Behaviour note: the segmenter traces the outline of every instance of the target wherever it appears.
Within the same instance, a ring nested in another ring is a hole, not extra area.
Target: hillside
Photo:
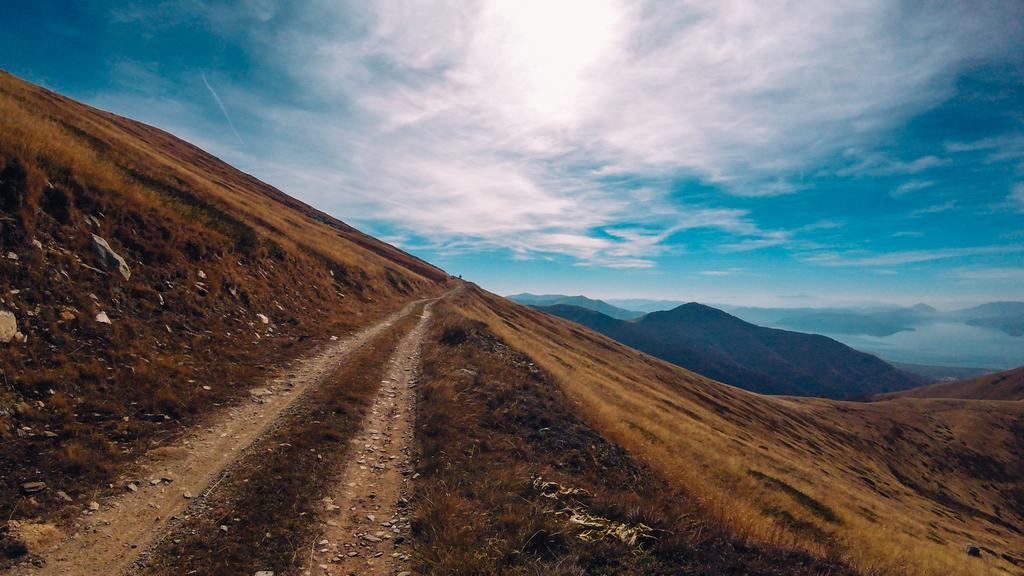
[[[446,273],[296,200],[163,131],[88,107],[0,72],[0,326],[1,346],[0,434],[0,513],[7,517],[70,507],[55,491],[76,495],[81,488],[107,484],[140,447],[166,440],[216,406],[247,395],[249,382],[273,370],[276,365],[326,341],[330,334],[346,334],[381,319],[411,299],[441,292]],[[46,482],[49,490],[31,498],[18,498],[25,482]]]
[[[748,323],[719,310],[692,302],[669,311],[651,313],[634,322],[623,322],[579,307],[555,306],[540,309],[584,325],[623,343],[698,373],[738,387],[762,393],[847,398],[920,386],[928,381],[896,369],[876,357],[859,352],[826,337],[761,327]]]
[[[1024,447],[1021,406],[1014,402],[985,402],[910,398],[870,403],[762,396],[730,387],[645,355],[573,323],[475,291],[457,298],[459,314],[477,322],[550,375],[566,395],[568,406],[598,432],[650,466],[662,478],[699,500],[706,518],[751,542],[766,542],[844,561],[863,574],[1017,574],[1024,566],[1017,544],[1024,530],[1024,490],[1019,479],[1024,465],[1017,455]],[[965,554],[966,544],[977,544],[982,550],[981,560]]]
[[[881,396],[883,398],[949,398],[983,400],[1024,400],[1024,367],[1016,369],[990,374],[968,379],[949,382],[941,382]]]

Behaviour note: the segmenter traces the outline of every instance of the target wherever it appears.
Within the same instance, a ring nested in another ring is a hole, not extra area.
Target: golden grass
[[[1021,493],[1024,406],[1019,403],[922,400],[863,403],[762,396],[720,384],[644,355],[576,325],[477,291],[467,291],[460,304],[467,315],[488,325],[496,334],[553,374],[586,419],[601,432],[647,462],[671,482],[700,498],[707,513],[742,538],[801,549],[820,556],[836,555],[865,574],[1017,574],[1020,570],[1022,522]],[[968,542],[985,548],[984,559],[969,558],[963,549]]]

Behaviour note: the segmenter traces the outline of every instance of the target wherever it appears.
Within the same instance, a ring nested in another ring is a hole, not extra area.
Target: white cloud
[[[1024,213],[1024,183],[1014,186],[1008,198],[1009,204],[1019,212]]]
[[[890,195],[895,198],[901,197],[914,192],[933,186],[935,182],[924,180],[911,180],[902,184],[892,191]]]
[[[1000,281],[1005,281],[1024,282],[1024,268],[994,267],[988,268],[966,268],[958,269],[953,273],[960,279],[985,282]]]
[[[608,181],[616,176],[651,182],[690,174],[742,197],[799,193],[801,174],[846,151],[869,149],[884,130],[951,94],[953,73],[960,65],[999,51],[1000,28],[1012,26],[995,7],[957,4],[898,7],[890,2],[696,1],[545,0],[310,2],[284,11],[268,0],[252,0],[251,19],[276,25],[256,28],[241,10],[207,10],[219,25],[251,32],[251,58],[280,74],[275,83],[290,86],[289,98],[272,101],[217,83],[240,128],[243,108],[275,137],[272,151],[254,162],[286,190],[347,219],[385,222],[445,249],[506,248],[521,256],[539,253],[564,254],[594,265],[645,266],[670,249],[674,233],[695,228],[714,228],[736,237],[722,249],[740,251],[787,244],[794,232],[761,230],[749,211],[717,207],[715,198],[684,206],[656,184],[635,192]],[[906,161],[850,151],[849,174],[917,174],[944,163],[932,155]]]
[[[998,254],[1012,254],[1024,252],[1024,245],[1007,245],[1005,246],[987,246],[941,249],[904,251],[900,251],[881,254],[868,254],[853,252],[842,253],[832,252],[822,252],[806,254],[801,258],[807,262],[827,266],[891,266],[963,257]]]

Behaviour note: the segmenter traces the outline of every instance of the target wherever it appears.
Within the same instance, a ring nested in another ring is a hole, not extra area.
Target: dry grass
[[[424,351],[424,373],[417,412],[421,455],[415,492],[413,529],[418,573],[425,574],[846,574],[850,572],[836,562],[816,561],[807,555],[768,546],[749,546],[730,537],[724,530],[700,516],[700,503],[662,480],[575,415],[569,399],[542,369],[495,337],[485,325],[463,318],[458,310],[442,303],[435,308],[437,321]],[[630,528],[649,526],[654,537],[627,544],[611,536],[584,540],[586,528],[570,522],[564,511],[571,501],[586,511],[590,520]],[[545,496],[531,480],[538,477],[580,491],[557,500]]]
[[[743,540],[803,550],[820,557],[838,556],[865,574],[1017,574],[1023,565],[1020,546],[1024,516],[1021,500],[1024,444],[1021,403],[921,400],[863,403],[761,396],[726,386],[644,355],[570,323],[470,289],[459,302],[463,311],[548,370],[588,422],[607,437],[642,459],[670,483],[698,497],[705,515]],[[983,559],[969,558],[963,550],[967,543],[979,544],[984,550]]]
[[[320,213],[162,131],[73,102],[0,72],[0,293],[0,307],[14,311],[28,342],[4,345],[0,359],[0,513],[5,519],[75,514],[139,451],[165,442],[214,407],[237,400],[259,378],[330,335],[352,331],[389,313],[411,298],[439,292],[445,273]],[[129,262],[131,279],[103,270],[91,243],[97,233]],[[30,496],[18,495],[21,482],[46,480],[49,490]],[[101,310],[113,320],[109,325],[94,321]],[[76,502],[67,505],[56,493],[65,490]]]

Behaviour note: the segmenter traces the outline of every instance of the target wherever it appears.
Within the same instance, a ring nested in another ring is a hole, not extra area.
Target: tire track
[[[426,299],[409,303],[400,310],[377,323],[326,347],[251,390],[252,401],[239,404],[211,417],[205,425],[198,426],[173,445],[152,450],[141,458],[133,477],[124,479],[125,493],[92,506],[84,512],[73,533],[42,553],[42,566],[19,566],[12,573],[20,575],[43,576],[69,574],[122,574],[146,550],[166,532],[170,523],[191,506],[198,506],[216,485],[224,470],[240,458],[254,442],[272,428],[276,421],[298,400],[316,387],[351,355],[420,306]]]
[[[353,439],[339,481],[322,500],[323,508],[319,518],[320,533],[311,544],[303,574],[334,575],[358,574],[362,576],[399,574],[408,575],[409,556],[407,550],[409,519],[407,507],[412,476],[413,440],[415,417],[415,387],[418,381],[421,344],[431,317],[431,303],[426,306],[417,325],[404,337],[389,360],[379,391],[358,435]]]

